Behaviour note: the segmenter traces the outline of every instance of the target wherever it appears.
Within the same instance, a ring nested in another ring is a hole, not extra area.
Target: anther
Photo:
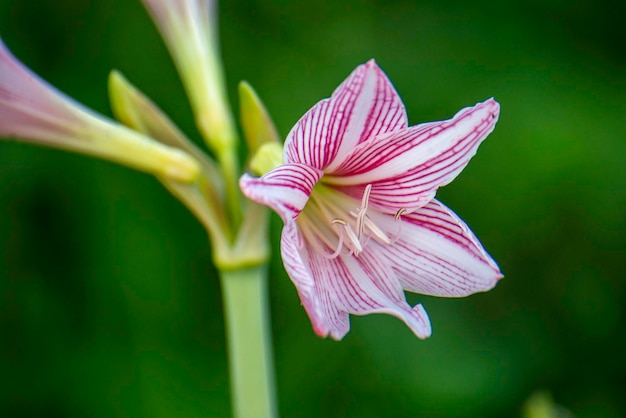
[[[397,242],[400,237],[402,231],[402,227],[401,216],[408,211],[406,210],[408,209],[402,208],[398,210],[394,216],[394,220],[397,222],[398,226],[397,231],[395,235],[396,236],[391,239],[391,243],[393,243]]]
[[[406,213],[407,210],[404,208],[402,208],[398,210],[394,216],[394,218],[397,222],[403,214]]]

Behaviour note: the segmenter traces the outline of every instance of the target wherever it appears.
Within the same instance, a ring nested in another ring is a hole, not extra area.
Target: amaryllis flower
[[[421,304],[411,307],[405,300],[404,291],[444,297],[460,297],[491,289],[502,276],[498,267],[463,221],[434,197],[437,189],[451,182],[467,164],[481,143],[494,128],[499,116],[499,104],[492,99],[460,111],[450,120],[408,126],[405,108],[394,88],[383,72],[372,60],[356,69],[335,91],[330,98],[319,102],[301,118],[289,134],[284,147],[283,164],[259,178],[244,175],[239,183],[247,198],[272,207],[284,220],[281,247],[283,262],[318,335],[340,339],[349,331],[349,314],[387,313],[402,319],[420,339],[431,335],[429,317]]]

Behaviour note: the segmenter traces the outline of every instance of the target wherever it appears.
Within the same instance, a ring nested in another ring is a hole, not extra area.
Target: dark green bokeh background
[[[308,108],[331,92],[355,66],[375,56],[405,101],[411,123],[449,118],[459,109],[494,95],[503,107],[497,128],[462,175],[438,196],[468,222],[507,275],[492,292],[458,300],[408,296],[412,302],[423,301],[431,316],[435,334],[427,341],[419,341],[399,320],[385,316],[353,317],[351,331],[342,343],[316,338],[275,250],[271,280],[272,321],[281,416],[288,417],[516,417],[533,390],[544,389],[578,417],[626,417],[626,372],[624,330],[626,238],[626,145],[626,37],[623,28],[625,4],[613,1],[450,2],[444,4],[403,1],[223,1],[220,18],[224,59],[234,104],[237,81],[249,80],[267,104],[283,136]],[[0,148],[0,417],[222,417],[230,413],[226,356],[220,292],[206,237],[198,222],[151,177],[101,161],[25,144],[2,142]],[[0,34],[13,52],[45,79],[92,108],[109,115],[105,82],[109,69],[118,68],[158,103],[194,138],[198,139],[184,94],[167,52],[138,0],[0,0]],[[274,245],[278,245],[279,221],[274,219]]]

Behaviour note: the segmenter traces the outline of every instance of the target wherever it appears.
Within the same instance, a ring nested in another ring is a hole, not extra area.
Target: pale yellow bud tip
[[[197,160],[181,150],[174,149],[169,152],[169,160],[167,166],[164,167],[163,175],[171,180],[188,183],[192,183],[196,181],[200,173],[201,169]]]
[[[240,109],[241,124],[248,147],[251,153],[255,153],[264,144],[270,142],[280,143],[280,138],[273,122],[266,108],[252,87],[247,82],[243,81],[239,83]]]
[[[283,164],[282,159],[283,148],[281,144],[274,142],[267,142],[262,144],[251,160],[249,166],[252,173],[260,176]]]

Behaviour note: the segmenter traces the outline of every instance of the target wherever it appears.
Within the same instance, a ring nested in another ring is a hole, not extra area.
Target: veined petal
[[[312,323],[315,332],[318,336],[325,337],[329,335],[336,339],[341,339],[349,330],[349,319],[347,313],[339,311],[327,292],[322,292],[313,276],[321,267],[310,262],[308,248],[303,243],[295,222],[288,222],[283,229],[281,243],[281,256],[287,272],[297,290],[302,303]]]
[[[248,198],[271,208],[278,213],[286,224],[296,218],[306,204],[315,185],[322,176],[321,171],[303,164],[287,164],[279,167],[258,178],[245,174],[240,178],[240,187],[244,195]]]
[[[334,259],[329,259],[309,250],[307,265],[314,277],[320,293],[328,295],[328,299],[334,303],[338,311],[358,315],[364,315],[374,313],[383,313],[398,317],[406,323],[420,339],[430,337],[431,331],[429,318],[422,306],[418,305],[412,308],[406,302],[401,285],[391,268],[390,262],[373,250],[368,248],[358,257],[342,255]],[[332,338],[341,339],[344,335],[337,329],[329,331]]]
[[[331,168],[343,162],[344,158],[354,146],[379,134],[395,131],[407,127],[407,120],[405,108],[395,89],[382,70],[372,60],[356,68],[349,77],[335,90],[330,98],[320,101],[301,118],[290,132],[285,142],[284,161],[288,163],[302,163],[321,169]]]
[[[429,123],[382,135],[361,144],[346,158],[344,163],[333,172],[326,175],[323,182],[339,186],[343,192],[357,198],[361,195],[365,186],[371,183],[370,203],[377,208],[394,212],[402,208],[410,211],[420,207],[434,196],[436,189],[452,181],[463,169],[475,154],[479,145],[494,128],[499,116],[499,104],[492,98],[473,107],[462,109],[451,120]]]
[[[66,149],[110,160],[144,171],[178,181],[193,182],[197,177],[200,169],[196,160],[181,150],[166,146],[114,122],[92,111],[60,92],[37,76],[11,55],[5,45],[0,40],[0,136],[17,138],[49,146]]]
[[[431,332],[430,322],[424,308],[420,305],[411,308],[405,300],[401,284],[395,276],[388,261],[368,249],[358,258],[351,256],[342,256],[332,259],[322,256],[299,235],[294,222],[288,222],[283,230],[281,245],[283,262],[290,277],[297,289],[303,305],[308,314],[316,333],[321,336],[328,336],[337,340],[342,339],[349,330],[349,314],[362,315],[373,313],[383,313],[395,316],[403,320],[419,338],[427,338]]]
[[[478,240],[465,223],[448,208],[437,200],[433,200],[415,212],[401,217],[403,223],[400,238],[392,245],[377,245],[378,251],[385,257],[393,262],[393,268],[403,287],[412,292],[436,296],[453,297],[460,297],[489,290],[494,287],[498,280],[503,277],[496,263],[486,252]],[[376,219],[379,226],[383,225],[382,219]]]

